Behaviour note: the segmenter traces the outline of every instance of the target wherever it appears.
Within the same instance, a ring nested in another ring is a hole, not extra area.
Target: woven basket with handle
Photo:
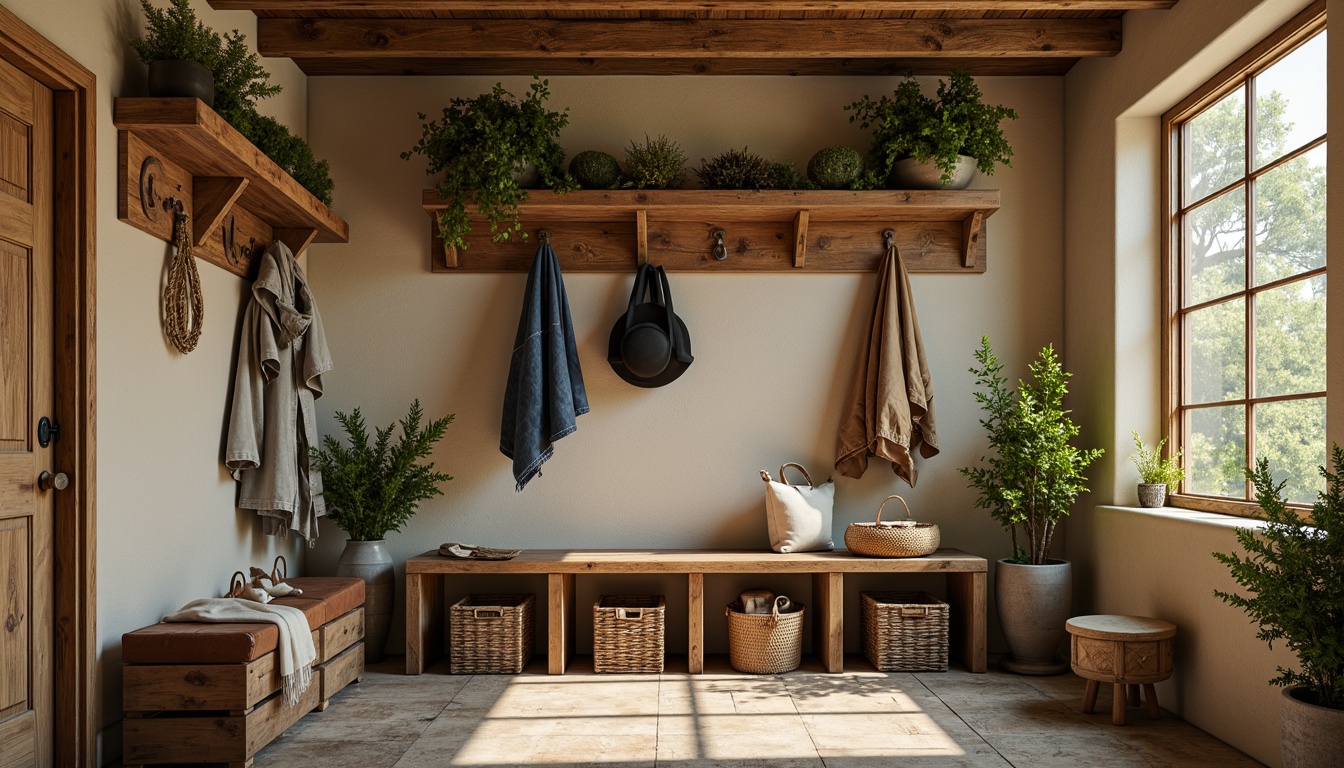
[[[892,495],[883,501],[877,512],[876,521],[872,523],[852,523],[846,528],[845,537],[846,548],[856,555],[872,557],[917,557],[930,554],[937,550],[941,540],[939,527],[935,524],[919,523],[914,520],[907,504],[899,495]],[[906,519],[888,522],[882,522],[882,510],[892,498],[900,501],[906,512]]]
[[[735,601],[726,607],[728,620],[730,663],[733,668],[741,672],[757,674],[780,674],[797,668],[801,660],[801,637],[804,613],[804,605],[794,602],[786,612],[779,612],[777,597],[770,614],[746,614],[740,601]]]
[[[593,670],[598,673],[661,673],[664,669],[665,599],[663,595],[603,595],[595,602],[593,612]]]

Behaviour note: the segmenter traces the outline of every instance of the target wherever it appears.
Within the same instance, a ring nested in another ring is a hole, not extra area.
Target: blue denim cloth
[[[540,472],[540,466],[553,455],[553,443],[576,430],[576,417],[589,411],[578,355],[574,332],[558,259],[551,245],[542,243],[529,275],[514,347],[503,407],[500,451],[513,461],[513,472],[518,492]]]

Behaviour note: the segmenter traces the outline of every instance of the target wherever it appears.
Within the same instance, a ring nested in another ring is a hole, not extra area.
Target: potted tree
[[[969,72],[954,69],[947,82],[939,81],[936,99],[924,95],[919,83],[909,76],[899,84],[892,96],[884,95],[874,102],[867,95],[845,108],[853,112],[849,121],[874,130],[870,158],[875,168],[865,176],[865,186],[904,189],[963,189],[971,183],[977,170],[991,176],[996,164],[1011,165],[1012,150],[1000,127],[1003,119],[1017,119],[1017,112],[1002,105],[983,104],[980,90]]]
[[[489,92],[471,99],[455,98],[443,109],[441,120],[424,121],[419,142],[400,156],[404,159],[423,154],[428,161],[426,174],[443,176],[435,188],[448,205],[437,217],[444,246],[466,248],[465,236],[472,230],[466,204],[475,204],[489,222],[494,241],[509,240],[515,233],[524,238],[517,205],[529,197],[524,187],[536,185],[531,176],[559,194],[578,188],[564,167],[565,154],[558,142],[559,131],[568,124],[568,110],[558,112],[544,108],[549,95],[548,81],[535,77],[526,98],[518,99],[499,83]]]
[[[335,413],[349,443],[348,447],[329,434],[323,441],[323,449],[312,448],[312,460],[322,475],[328,517],[350,535],[346,547],[338,562],[337,575],[363,578],[366,584],[365,618],[366,630],[366,661],[381,661],[391,620],[394,594],[393,565],[384,543],[387,533],[397,531],[415,514],[421,501],[443,494],[438,485],[453,478],[435,470],[434,462],[421,462],[428,456],[455,416],[451,414],[421,426],[423,412],[418,399],[411,405],[407,417],[400,421],[401,434],[396,444],[391,443],[395,425],[375,429],[375,439],[371,445],[363,416],[357,407],[349,414]]]
[[[980,492],[975,506],[986,509],[1012,535],[1013,557],[998,560],[995,591],[997,611],[1012,655],[1002,663],[1005,669],[1021,674],[1061,674],[1069,665],[1057,661],[1056,654],[1064,638],[1071,600],[1071,567],[1068,561],[1050,558],[1049,551],[1058,522],[1067,515],[1078,494],[1087,490],[1083,470],[1104,453],[1101,449],[1080,449],[1069,443],[1080,431],[1062,405],[1071,374],[1065,372],[1052,346],[1046,346],[1029,366],[1031,381],[1019,381],[1015,388],[1009,387],[987,337],[974,357],[980,366],[971,369],[979,389],[974,395],[985,416],[979,423],[985,428],[993,455],[982,458],[981,465],[960,470]]]
[[[1215,590],[1216,597],[1245,611],[1259,626],[1257,637],[1272,645],[1279,639],[1297,655],[1299,670],[1280,668],[1270,683],[1283,687],[1281,718],[1282,751],[1286,768],[1325,768],[1338,765],[1344,750],[1344,451],[1336,444],[1331,453],[1332,472],[1320,467],[1326,486],[1305,518],[1289,506],[1282,492],[1287,481],[1275,481],[1267,459],[1261,458],[1247,474],[1256,489],[1256,498],[1268,523],[1261,528],[1237,527],[1235,536],[1247,555],[1214,553],[1215,558],[1228,566],[1235,581],[1249,592],[1248,596]]]
[[[1179,484],[1183,480],[1185,473],[1180,464],[1183,452],[1179,449],[1169,457],[1163,458],[1162,452],[1166,439],[1160,440],[1158,444],[1151,448],[1146,447],[1137,431],[1132,431],[1136,452],[1131,458],[1139,473],[1138,495],[1140,506],[1146,508],[1157,508],[1163,506],[1170,486]]]

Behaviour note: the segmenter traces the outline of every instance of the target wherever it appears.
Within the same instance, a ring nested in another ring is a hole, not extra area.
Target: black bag
[[[614,324],[609,341],[609,361],[616,373],[629,383],[646,388],[660,387],[678,378],[693,361],[689,334],[686,325],[674,312],[669,285],[664,268],[645,264],[639,268],[626,313]]]

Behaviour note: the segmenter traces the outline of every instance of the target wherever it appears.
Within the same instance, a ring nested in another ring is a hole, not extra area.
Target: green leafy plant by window
[[[331,205],[334,186],[327,161],[317,161],[306,141],[293,135],[282,123],[258,113],[256,102],[279,94],[283,87],[272,83],[257,54],[248,47],[246,36],[236,29],[222,37],[198,19],[188,0],[171,0],[167,9],[158,9],[147,0],[140,0],[147,22],[147,36],[130,41],[132,46],[145,64],[158,60],[191,59],[211,70],[215,85],[215,111],[327,206]]]
[[[702,159],[700,168],[695,171],[705,189],[731,190],[757,190],[768,188],[771,180],[771,163],[760,155],[749,152],[745,146],[743,150],[730,149],[709,160]]]
[[[395,425],[376,429],[372,445],[360,408],[349,414],[337,412],[336,417],[344,430],[348,447],[329,434],[324,438],[323,449],[311,449],[312,460],[321,472],[328,517],[348,533],[352,540],[365,541],[383,540],[388,532],[398,531],[416,512],[420,502],[443,494],[439,486],[453,477],[435,470],[435,463],[420,461],[428,457],[455,416],[451,414],[421,426],[423,411],[417,398],[405,419],[400,420],[401,434],[396,444],[391,443]]]
[[[646,135],[644,144],[640,145],[632,140],[629,148],[626,149],[626,173],[629,185],[637,188],[662,189],[676,188],[682,186],[687,176],[685,166],[687,159],[679,144],[670,140],[663,134],[652,140]]]
[[[1165,437],[1157,445],[1150,448],[1145,446],[1138,432],[1132,431],[1136,452],[1131,458],[1137,469],[1142,483],[1149,484],[1164,484],[1170,486],[1178,485],[1184,478],[1185,472],[1181,465],[1182,451],[1178,449],[1173,455],[1164,459],[1161,454],[1166,441]]]
[[[1049,562],[1049,550],[1058,522],[1068,514],[1079,493],[1087,491],[1083,470],[1103,454],[1101,449],[1079,449],[1069,442],[1081,431],[1062,404],[1071,374],[1064,370],[1052,345],[1044,347],[1029,367],[1031,382],[1020,380],[1014,389],[1002,375],[1003,366],[993,352],[988,337],[984,337],[974,356],[980,367],[969,369],[975,375],[978,388],[974,396],[985,416],[979,423],[984,426],[993,455],[981,459],[983,465],[959,469],[980,493],[974,505],[987,510],[1011,534],[1014,552],[1013,563],[1042,564]]]
[[[865,176],[865,187],[882,187],[896,161],[909,157],[921,162],[933,161],[942,172],[942,183],[950,182],[959,154],[975,158],[979,171],[992,176],[997,163],[1011,167],[1012,150],[1001,129],[1002,120],[1019,118],[1016,111],[1001,105],[983,104],[981,91],[970,74],[963,70],[954,70],[948,81],[939,81],[936,99],[925,96],[919,84],[911,76],[899,84],[892,96],[885,95],[875,101],[865,95],[845,108],[852,113],[849,120],[874,131],[870,157],[876,167]]]
[[[1243,609],[1259,626],[1257,637],[1272,646],[1279,639],[1297,656],[1300,671],[1279,667],[1271,685],[1304,685],[1319,706],[1344,710],[1344,450],[1335,444],[1331,456],[1333,471],[1318,467],[1326,483],[1306,520],[1290,507],[1282,492],[1287,480],[1275,481],[1266,458],[1258,459],[1254,470],[1246,470],[1268,524],[1261,528],[1237,527],[1235,537],[1247,555],[1214,553],[1214,557],[1229,567],[1234,580],[1249,592],[1249,596],[1215,590],[1214,594],[1225,602]]]
[[[564,168],[565,153],[558,143],[558,134],[568,123],[568,108],[561,112],[545,109],[550,93],[547,81],[535,76],[527,95],[520,100],[498,83],[488,92],[473,98],[453,98],[437,120],[426,120],[426,114],[418,114],[423,123],[421,137],[415,146],[400,155],[404,160],[420,154],[428,160],[426,174],[443,176],[435,188],[448,205],[437,217],[444,245],[467,248],[465,237],[472,229],[466,206],[474,203],[490,225],[493,241],[507,240],[516,234],[526,239],[520,220],[518,205],[529,197],[516,178],[529,164],[536,168],[544,184],[559,194],[578,188]]]

